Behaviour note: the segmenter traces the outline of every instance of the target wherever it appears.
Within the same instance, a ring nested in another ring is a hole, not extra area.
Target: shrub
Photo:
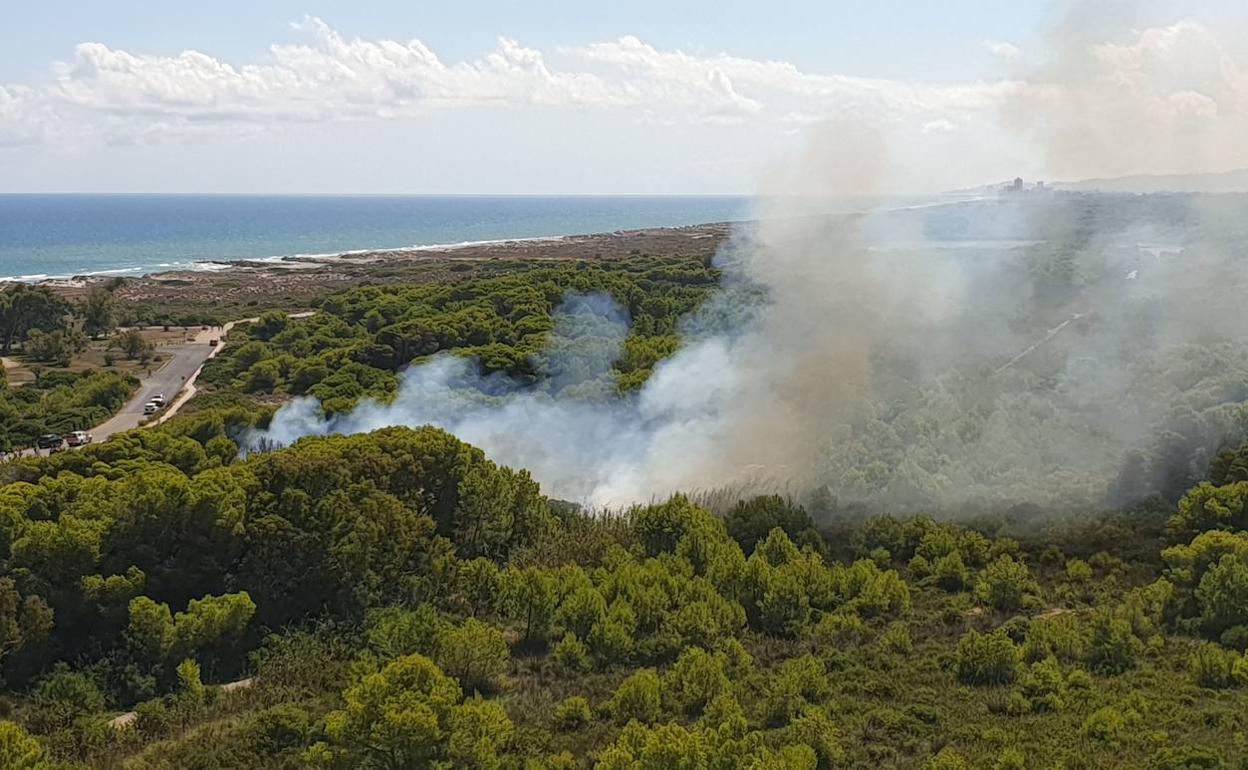
[[[102,711],[105,704],[104,695],[94,681],[85,675],[62,668],[42,679],[34,691],[34,710],[31,717],[31,724],[38,732],[48,732],[69,727],[79,717]]]
[[[1091,566],[1086,562],[1080,559],[1074,559],[1067,562],[1066,567],[1066,576],[1068,581],[1077,584],[1083,584],[1089,582],[1093,576],[1093,572]]]
[[[725,522],[729,533],[739,544],[746,554],[752,553],[757,543],[765,539],[773,529],[780,528],[791,538],[796,539],[814,526],[811,518],[803,508],[778,495],[756,497],[748,501],[741,501],[729,512]]]
[[[950,747],[945,747],[938,753],[926,761],[923,766],[924,770],[969,770],[970,767],[964,758]]]
[[[1196,684],[1202,687],[1217,689],[1230,687],[1236,684],[1234,676],[1235,665],[1242,657],[1211,642],[1205,642],[1198,646],[1189,657],[1189,670]]]
[[[41,744],[16,723],[8,721],[0,721],[0,766],[6,770],[52,770],[53,766]]]
[[[1087,737],[1102,741],[1115,741],[1127,726],[1127,719],[1117,708],[1106,706],[1089,715],[1085,720],[1081,728],[1081,733]]]
[[[993,770],[1026,770],[1026,757],[1020,750],[1007,747],[1001,751],[993,765]]]
[[[460,626],[449,626],[437,634],[437,662],[443,671],[459,680],[460,686],[467,691],[473,690],[484,692],[496,691],[501,686],[511,661],[509,648],[501,631],[474,619],[470,619]]]
[[[1173,747],[1160,750],[1154,755],[1150,763],[1151,770],[1229,770],[1229,766],[1225,764],[1218,753],[1210,749],[1191,747]]]
[[[311,723],[308,713],[294,704],[282,704],[259,711],[247,721],[246,729],[250,736],[250,744],[252,751],[261,756],[272,756],[302,748],[306,745],[311,729]]]
[[[555,647],[553,653],[554,660],[568,672],[583,672],[589,670],[589,656],[587,647],[574,633],[568,632]]]
[[[728,689],[729,681],[725,671],[726,665],[725,655],[708,653],[700,648],[693,647],[685,650],[663,678],[663,693],[674,710],[694,715],[700,715],[710,701]]]
[[[587,699],[580,696],[573,696],[566,699],[557,705],[554,716],[554,724],[556,729],[565,732],[579,729],[592,720],[592,713]]]
[[[1010,639],[1003,633],[999,631],[989,634],[981,634],[975,631],[971,631],[960,638],[956,653],[956,674],[961,683],[973,685],[992,685],[1007,684],[1015,680],[1019,663],[1018,650]]]
[[[881,647],[886,651],[897,654],[909,654],[913,649],[913,643],[908,624],[899,621],[889,625],[879,639]]]
[[[962,591],[971,581],[971,572],[965,565],[960,553],[957,551],[953,551],[939,558],[931,568],[931,578],[938,586],[947,591]]]
[[[1008,555],[1003,555],[988,565],[984,570],[976,584],[976,594],[979,600],[997,610],[1009,612],[1022,608],[1025,596],[1036,592],[1036,585],[1027,566]]]
[[[1130,622],[1109,610],[1102,610],[1093,618],[1088,657],[1088,661],[1095,670],[1110,674],[1121,673],[1134,667],[1143,648],[1143,643],[1134,633]]]
[[[858,615],[851,613],[825,614],[815,626],[811,633],[811,638],[817,645],[833,647],[850,647],[859,645],[869,633],[866,623]]]
[[[614,694],[610,703],[610,712],[621,723],[633,720],[648,724],[656,722],[660,716],[661,704],[661,681],[654,669],[647,668],[638,671],[623,681]]]
[[[367,617],[365,629],[370,647],[384,658],[390,659],[412,654],[429,654],[434,650],[438,625],[438,613],[426,603],[412,610],[396,607],[387,608],[370,612]]]
[[[819,768],[841,767],[845,760],[845,752],[841,744],[838,730],[824,709],[812,707],[807,709],[799,716],[793,720],[785,732],[784,741],[812,747],[816,754]]]
[[[1049,658],[1043,661],[1032,664],[1026,671],[1021,680],[1020,689],[1031,705],[1031,709],[1036,712],[1059,711],[1063,705],[1063,695],[1066,688],[1066,681],[1056,660]]]

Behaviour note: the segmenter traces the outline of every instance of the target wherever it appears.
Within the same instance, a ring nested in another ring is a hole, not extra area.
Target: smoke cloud
[[[610,297],[570,295],[559,309],[538,385],[520,386],[498,376],[480,377],[474,362],[446,355],[408,370],[392,404],[369,403],[326,421],[314,400],[294,400],[279,410],[268,430],[246,436],[246,445],[283,444],[305,435],[364,431],[388,425],[438,424],[508,465],[528,468],[552,496],[598,505],[621,505],[683,490],[784,488],[799,494],[826,489],[840,502],[896,510],[962,510],[1027,503],[1063,508],[1125,503],[1154,492],[1173,495],[1198,478],[1219,443],[1248,433],[1248,306],[1245,297],[1246,196],[1085,194],[1027,187],[1010,193],[997,188],[910,205],[883,204],[845,215],[843,194],[883,189],[905,153],[891,146],[884,131],[843,122],[812,127],[806,153],[765,181],[756,221],[741,228],[721,251],[722,288],[684,324],[682,346],[635,395],[617,395],[611,368],[629,328],[628,316]],[[1068,37],[1031,79],[1021,81],[1001,118],[1003,130],[1036,147],[1055,171],[1074,173],[1226,170],[1227,159],[1248,158],[1248,132],[1233,132],[1245,113],[1222,114],[1245,103],[1243,71],[1229,55],[1182,22],[1165,34],[1135,33],[1134,44]]]

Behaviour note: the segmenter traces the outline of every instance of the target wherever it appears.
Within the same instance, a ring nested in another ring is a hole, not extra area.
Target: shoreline
[[[316,298],[362,285],[452,282],[467,278],[500,275],[520,267],[548,261],[611,261],[637,255],[677,258],[711,259],[740,222],[718,222],[599,233],[502,239],[382,249],[360,249],[325,255],[290,255],[266,258],[213,260],[196,269],[177,268],[136,275],[80,275],[29,282],[49,288],[69,301],[81,301],[92,288],[107,286],[122,307],[133,308],[126,317],[133,323],[174,325],[216,323],[232,318],[252,316],[262,309],[301,310],[309,308]]]
[[[380,262],[399,262],[405,257],[443,256],[455,260],[456,254],[486,249],[504,252],[541,244],[586,243],[610,239],[651,236],[661,233],[682,233],[712,229],[731,229],[742,221],[723,221],[687,225],[632,229],[606,232],[513,237],[391,247],[372,247],[320,253],[300,253],[254,257],[212,258],[190,260],[184,263],[161,263],[151,269],[139,266],[114,268],[69,274],[35,274],[0,276],[0,285],[22,283],[69,290],[90,288],[95,285],[119,278],[127,280],[163,280],[170,276],[182,277],[198,274],[218,274],[240,270],[295,270],[339,266],[360,266]],[[466,259],[494,258],[475,255],[461,258]]]

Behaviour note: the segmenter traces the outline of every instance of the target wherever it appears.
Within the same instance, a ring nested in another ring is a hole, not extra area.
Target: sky
[[[300,193],[730,194],[784,191],[794,163],[827,163],[837,192],[923,192],[981,184],[1021,174],[1030,178],[1226,170],[1248,163],[1235,136],[1248,133],[1248,60],[1240,49],[1248,31],[1242,0],[1095,0],[1057,4],[1035,0],[804,0],[800,2],[512,2],[229,0],[192,4],[128,0],[110,2],[46,0],[0,8],[0,192],[247,192]]]

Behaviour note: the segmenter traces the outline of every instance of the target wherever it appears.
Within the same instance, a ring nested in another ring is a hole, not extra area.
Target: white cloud
[[[1004,62],[1011,63],[1015,63],[1022,59],[1023,55],[1023,51],[1017,46],[1011,43],[1002,41],[984,41],[984,48],[994,57]]]
[[[68,62],[55,64],[44,83],[0,84],[0,146],[21,144],[60,148],[193,141],[205,135],[263,134],[281,126],[433,119],[434,114],[477,110],[493,119],[508,112],[551,115],[552,124],[575,127],[594,114],[611,126],[632,126],[656,144],[678,136],[695,144],[712,135],[746,143],[759,159],[790,135],[837,131],[847,126],[879,136],[910,189],[953,174],[1024,170],[1052,175],[1194,170],[1248,163],[1242,151],[1248,134],[1248,76],[1208,28],[1194,22],[1134,31],[1106,43],[1074,43],[1034,79],[938,83],[808,72],[788,62],[659,49],[634,36],[545,52],[505,37],[482,56],[450,63],[421,41],[347,39],[319,19],[310,18],[293,26],[297,41],[274,44],[261,62],[228,62],[198,50],[163,57],[117,49],[99,41],[79,44]],[[990,41],[984,47],[1002,61],[1020,63],[1024,53],[1011,43]]]
[[[273,45],[265,63],[233,64],[194,50],[174,56],[153,56],[116,49],[97,41],[77,45],[72,60],[54,65],[51,84],[41,87],[9,86],[0,92],[0,136],[33,140],[29,126],[36,122],[58,134],[94,133],[110,141],[142,141],[158,127],[162,135],[290,122],[387,119],[422,115],[434,110],[538,106],[584,109],[627,110],[650,123],[767,121],[781,127],[799,113],[815,120],[844,115],[885,125],[914,120],[916,125],[951,117],[948,113],[981,110],[992,105],[994,85],[940,86],[802,72],[786,62],[750,60],[722,54],[706,56],[656,49],[633,36],[556,52],[570,66],[553,68],[543,52],[502,37],[494,50],[477,59],[449,64],[421,41],[346,39],[318,18],[293,25],[305,42]]]

